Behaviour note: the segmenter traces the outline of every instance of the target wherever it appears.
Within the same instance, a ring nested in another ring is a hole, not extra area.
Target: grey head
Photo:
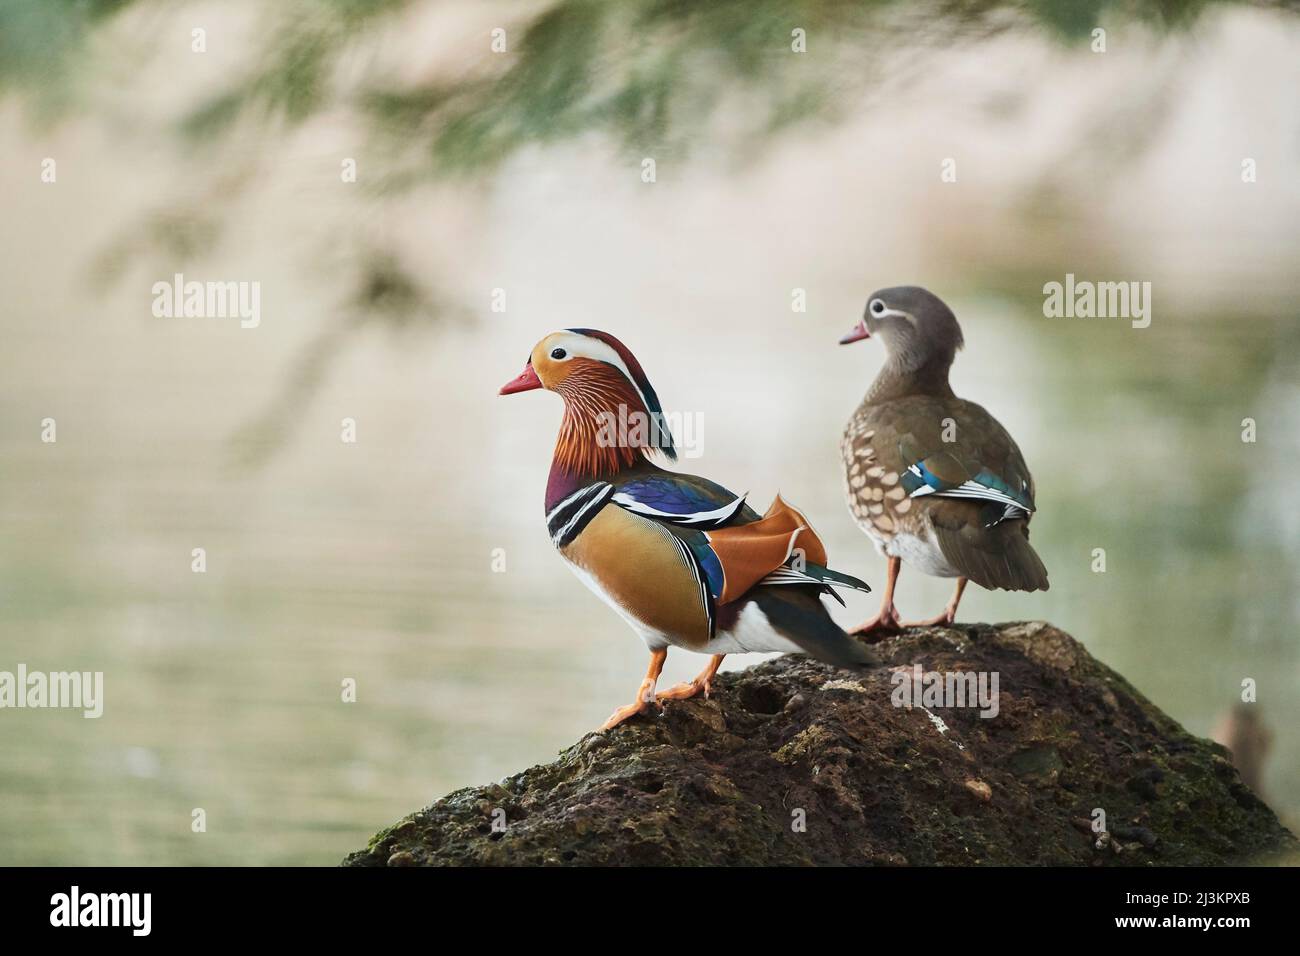
[[[877,336],[882,342],[894,372],[905,374],[922,370],[946,372],[964,342],[961,329],[953,313],[944,302],[924,288],[913,286],[900,286],[876,290],[868,299],[862,319],[849,333],[840,339],[840,344],[846,344]]]

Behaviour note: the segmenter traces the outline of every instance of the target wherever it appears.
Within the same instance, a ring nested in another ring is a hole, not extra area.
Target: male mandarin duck
[[[709,694],[712,681],[726,653],[768,651],[802,653],[841,667],[860,668],[876,660],[871,650],[848,636],[832,619],[818,598],[836,585],[869,592],[864,581],[829,569],[824,547],[802,513],[778,497],[762,518],[738,496],[705,478],[667,471],[650,460],[656,454],[675,461],[676,451],[657,396],[637,359],[615,336],[588,328],[550,333],[535,346],[522,373],[499,390],[502,395],[543,388],[560,394],[565,406],[546,491],[545,514],[553,544],[578,577],[621,616],[646,643],[652,659],[633,703],[616,710],[600,729],[607,730],[663,701]],[[654,693],[670,645],[712,655],[708,666],[693,681]]]
[[[846,427],[841,446],[849,508],[858,524],[888,560],[887,581],[879,614],[852,632],[861,634],[903,626],[892,597],[903,560],[931,576],[957,578],[955,594],[941,614],[918,625],[952,624],[968,579],[988,589],[1048,590],[1047,569],[1028,542],[1028,526],[1035,509],[1033,479],[1018,447],[1002,425],[980,406],[956,397],[949,384],[949,370],[964,339],[954,314],[938,297],[919,287],[898,287],[879,290],[869,298],[862,320],[839,341],[842,345],[877,336],[887,352],[885,364]]]

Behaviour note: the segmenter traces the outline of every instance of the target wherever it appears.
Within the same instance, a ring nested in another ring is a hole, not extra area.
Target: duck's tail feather
[[[829,664],[861,671],[880,662],[880,658],[874,650],[851,637],[836,624],[811,588],[798,589],[783,587],[757,590],[755,599],[772,629],[797,646],[803,653]]]
[[[796,568],[788,564],[776,569],[758,583],[764,585],[813,585],[819,587],[842,605],[846,603],[833,588],[840,587],[869,593],[871,589],[867,583],[856,577],[815,564],[805,563],[802,568]]]
[[[962,529],[935,524],[934,528],[940,548],[946,558],[969,579],[984,588],[1023,591],[1049,590],[1047,569],[1029,542],[1026,523],[1022,521],[1009,521],[992,528],[982,529],[978,536],[964,535]]]

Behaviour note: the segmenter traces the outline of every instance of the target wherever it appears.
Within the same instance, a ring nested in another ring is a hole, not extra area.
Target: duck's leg
[[[890,632],[900,630],[902,625],[894,603],[894,593],[896,581],[901,568],[901,558],[889,557],[887,564],[887,579],[880,612],[873,618],[848,632],[853,635],[863,635],[881,632]]]
[[[636,699],[632,704],[616,709],[599,729],[604,732],[649,709],[655,703],[655,688],[667,655],[667,648],[662,648],[657,650],[652,650],[650,662],[646,675],[639,687]]]
[[[702,692],[706,699],[710,696],[712,680],[716,674],[725,655],[719,654],[712,656],[708,666],[695,678],[691,682],[680,683],[656,695],[656,701],[686,699],[696,696]]]
[[[955,593],[947,605],[944,612],[937,616],[927,620],[905,624],[906,627],[934,626],[938,625],[947,626],[954,623],[957,609],[967,582],[967,578],[958,576]]]

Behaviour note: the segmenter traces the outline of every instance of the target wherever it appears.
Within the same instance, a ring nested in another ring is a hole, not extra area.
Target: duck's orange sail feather
[[[800,549],[805,561],[824,566],[828,563],[825,547],[802,513],[790,506],[778,495],[762,519],[744,525],[732,526],[705,532],[706,537],[723,570],[724,586],[718,601],[723,604],[736,600],[761,580],[787,563],[796,549]]]

